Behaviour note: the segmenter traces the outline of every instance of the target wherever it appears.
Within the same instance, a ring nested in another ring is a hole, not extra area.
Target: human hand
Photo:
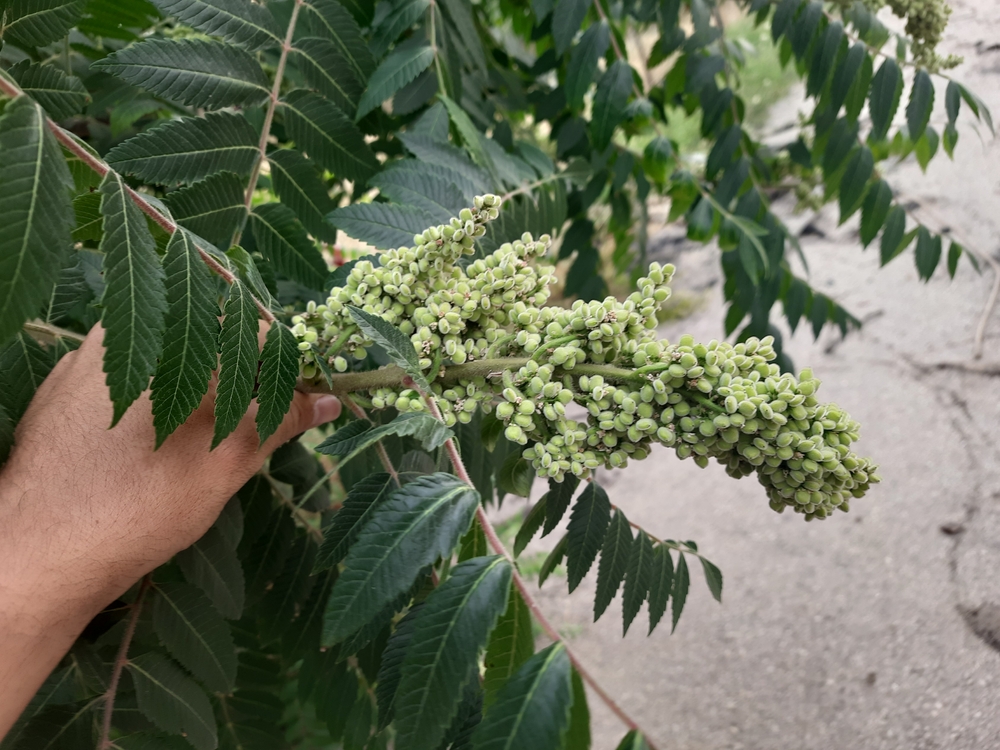
[[[0,568],[0,631],[17,640],[46,635],[45,650],[60,642],[56,655],[36,682],[40,683],[90,619],[145,574],[195,542],[210,527],[229,498],[257,471],[271,451],[301,432],[337,418],[342,406],[334,396],[295,394],[291,409],[273,436],[260,446],[255,426],[256,402],[235,431],[212,452],[214,383],[198,409],[157,450],[148,393],[135,402],[113,429],[109,429],[113,412],[102,370],[102,329],[95,326],[77,351],[64,356],[41,386],[17,428],[15,447],[0,475],[0,545],[4,560]],[[34,653],[16,670],[0,651],[0,686],[22,681],[24,668],[38,663],[37,644]],[[0,737],[4,730],[5,708],[0,708]],[[9,704],[4,688],[0,687],[0,705]]]

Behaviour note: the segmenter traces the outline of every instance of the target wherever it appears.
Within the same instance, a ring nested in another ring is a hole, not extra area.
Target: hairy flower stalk
[[[369,391],[373,407],[408,412],[427,408],[417,392],[404,386],[401,369],[391,367],[375,373],[354,372],[371,344],[349,315],[351,305],[382,317],[409,336],[446,423],[469,422],[477,410],[493,411],[505,426],[505,438],[519,444],[539,475],[561,481],[568,472],[584,478],[597,468],[619,468],[648,456],[653,444],[664,445],[704,467],[713,456],[735,478],[755,473],[776,512],[788,507],[810,519],[827,517],[836,507],[847,512],[851,497],[861,497],[879,478],[874,463],[850,451],[860,427],[843,409],[815,398],[819,383],[807,369],[797,378],[780,372],[770,336],[733,345],[715,340],[703,345],[684,335],[675,345],[656,338],[657,312],[668,296],[673,267],[653,264],[624,303],[610,296],[603,301],[575,302],[570,309],[545,305],[554,276],[543,260],[550,238],[525,235],[486,257],[462,264],[475,251],[474,241],[499,214],[500,198],[486,194],[448,223],[414,236],[414,245],[384,252],[377,263],[357,262],[343,287],[333,289],[325,305],[313,305],[292,320],[302,355],[302,378],[312,382],[334,369],[335,389]]]

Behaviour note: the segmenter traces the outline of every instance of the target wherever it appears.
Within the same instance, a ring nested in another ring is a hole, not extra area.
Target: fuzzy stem
[[[143,577],[135,599],[132,604],[128,623],[115,660],[112,673],[106,693],[101,735],[96,750],[109,750],[112,746],[110,735],[116,693],[122,672],[128,660],[127,656],[129,647],[135,632],[145,593],[151,585],[151,574]]]
[[[109,165],[89,150],[67,131],[63,129],[50,118],[46,116],[46,125],[60,144],[83,163],[103,178],[112,170]],[[166,232],[172,234],[178,229],[178,225],[171,219],[163,214],[140,194],[129,186],[125,185],[126,192],[136,206]],[[236,276],[198,244],[194,243],[201,259],[210,269],[230,284],[235,282]],[[8,77],[0,73],[0,94],[11,98],[15,98],[25,93]],[[274,315],[263,302],[253,297],[261,318],[270,323],[276,319]]]
[[[611,697],[585,668],[579,659],[542,611],[540,606],[517,569],[514,558],[504,545],[488,517],[482,504],[478,504],[476,515],[488,543],[495,553],[502,555],[511,563],[513,581],[533,616],[551,640],[562,643],[571,662],[579,675],[593,690],[617,717],[630,729],[642,733],[650,750],[657,750],[656,746],[649,740],[648,736],[639,726]],[[444,444],[448,456],[456,475],[471,488],[475,486],[466,468],[453,439],[449,438]],[[437,419],[443,422],[443,417],[433,397],[425,393],[421,393],[429,412]],[[409,379],[408,387],[414,387],[413,381]]]
[[[254,191],[263,164],[266,159],[266,152],[272,124],[277,106],[287,61],[288,55],[292,48],[292,43],[299,14],[305,0],[295,0],[285,37],[283,43],[267,108],[258,145],[258,153],[250,176],[245,195],[245,205],[246,211],[237,230],[234,234],[232,245],[238,245],[250,213]]]
[[[62,338],[79,343],[82,343],[85,337],[84,335],[48,323],[39,319],[27,321],[22,326],[24,331],[36,338],[42,338],[49,342]]]

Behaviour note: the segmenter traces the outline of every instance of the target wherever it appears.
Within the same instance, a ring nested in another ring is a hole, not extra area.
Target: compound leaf
[[[329,271],[322,256],[291,208],[281,203],[269,203],[255,207],[250,217],[254,238],[261,253],[277,272],[286,277],[296,281],[311,289],[322,289]]]
[[[323,532],[323,540],[318,553],[314,571],[323,570],[338,565],[376,509],[387,499],[396,488],[396,483],[390,474],[381,472],[369,476],[354,484],[349,491],[342,506],[329,525]]]
[[[435,52],[428,43],[418,45],[402,44],[396,47],[381,63],[369,78],[367,87],[358,104],[355,120],[359,120],[413,80],[421,73],[430,66],[434,59]]]
[[[309,37],[297,41],[295,45],[295,59],[302,74],[309,86],[331,101],[349,117],[356,111],[364,86],[349,69],[338,45],[328,39]]]
[[[18,84],[23,91],[40,104],[55,120],[63,120],[79,113],[91,99],[90,95],[81,80],[75,76],[69,75],[53,65],[36,63],[25,59],[9,68],[7,72]]]
[[[314,34],[321,35],[331,40],[338,46],[338,50],[352,72],[360,82],[365,83],[376,67],[376,61],[363,37],[359,27],[353,16],[337,0],[308,0],[303,9],[310,12],[310,20]]]
[[[597,579],[597,588],[594,606],[594,617],[595,623],[604,612],[615,596],[624,577],[632,555],[633,539],[629,523],[623,512],[617,508],[612,519],[602,546]]]
[[[163,13],[175,17],[186,25],[209,35],[218,36],[231,43],[243,46],[252,51],[268,46],[275,46],[281,44],[281,32],[271,13],[263,5],[243,0],[153,0]]]
[[[572,511],[568,529],[567,568],[570,593],[577,587],[592,565],[604,541],[610,520],[611,504],[606,492],[596,481],[591,481],[581,494]]]
[[[4,19],[3,38],[21,47],[42,47],[63,38],[67,33],[80,19],[83,13],[85,4],[84,0],[7,0],[3,5]]]
[[[300,353],[297,339],[287,327],[278,321],[273,321],[267,335],[261,354],[258,394],[258,412],[256,418],[256,424],[261,444],[274,433],[289,410],[294,394],[295,387],[299,373],[299,361]]]
[[[225,316],[220,337],[220,365],[215,407],[215,428],[212,447],[216,446],[235,429],[250,405],[257,373],[258,350],[258,335],[257,308],[249,290],[243,283],[237,280],[230,286],[230,295],[225,307]]]

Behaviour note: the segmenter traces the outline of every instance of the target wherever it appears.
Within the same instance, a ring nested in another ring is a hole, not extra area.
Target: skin
[[[275,434],[260,447],[255,425],[256,402],[231,436],[212,451],[214,382],[198,410],[154,452],[155,436],[148,392],[132,405],[115,428],[111,430],[112,408],[102,370],[102,329],[95,327],[78,350],[65,356],[40,387],[17,429],[15,447],[0,474],[0,642],[0,738],[7,732],[47,676],[54,669],[90,620],[142,577],[200,538],[217,518],[228,499],[261,467],[266,457],[280,445],[304,431],[338,417],[342,406],[335,397],[295,392],[292,408]]]

